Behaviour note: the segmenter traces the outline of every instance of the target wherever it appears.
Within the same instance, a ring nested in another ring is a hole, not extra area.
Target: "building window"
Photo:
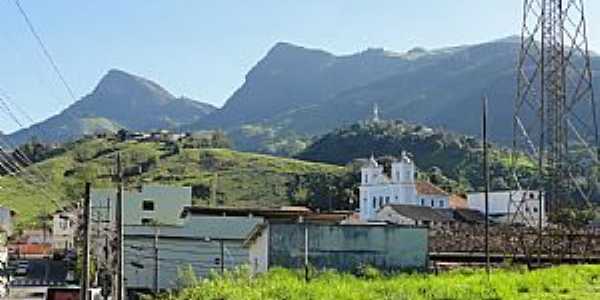
[[[440,208],[444,208],[445,207],[444,202],[443,200],[439,200],[439,206]]]
[[[145,211],[154,211],[154,203],[153,201],[145,200],[142,204],[142,209]]]
[[[383,196],[380,196],[379,199],[379,207],[382,207],[384,203],[384,199]]]
[[[431,201],[431,207],[435,207],[435,203],[433,199]]]
[[[141,223],[142,225],[147,226],[152,225],[154,222],[155,221],[151,218],[142,218]]]
[[[376,207],[376,203],[377,201],[376,197],[373,197],[372,204],[373,209],[377,208]]]
[[[421,206],[425,206],[425,199],[421,199]]]
[[[533,212],[536,213],[538,212],[538,208],[537,207],[533,207]]]
[[[385,204],[389,204],[390,200],[390,198],[391,197],[387,196],[385,198]]]
[[[365,175],[364,180],[367,185],[368,182],[368,175]]]

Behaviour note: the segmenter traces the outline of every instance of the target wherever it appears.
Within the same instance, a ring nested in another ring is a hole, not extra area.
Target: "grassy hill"
[[[275,206],[307,202],[309,195],[299,190],[290,191],[291,183],[311,174],[330,174],[334,176],[345,173],[345,168],[332,165],[234,151],[226,149],[201,148],[192,144],[183,142],[173,143],[151,142],[119,142],[104,138],[96,138],[81,140],[65,145],[63,151],[54,151],[57,155],[37,163],[27,168],[29,174],[43,174],[47,182],[43,184],[40,176],[22,174],[18,177],[8,176],[0,177],[0,204],[14,209],[18,214],[18,225],[26,227],[39,224],[39,216],[52,212],[60,206],[70,205],[82,198],[85,181],[92,182],[93,187],[111,187],[115,166],[116,153],[120,152],[123,160],[127,186],[132,187],[142,184],[161,184],[192,187],[194,203],[199,205],[264,206]],[[213,188],[216,188],[216,203],[211,202]]]

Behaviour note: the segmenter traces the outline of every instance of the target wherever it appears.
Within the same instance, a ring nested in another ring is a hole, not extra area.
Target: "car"
[[[18,260],[16,264],[17,268],[23,268],[27,269],[29,266],[29,262],[25,260]]]
[[[16,268],[15,273],[16,276],[23,276],[27,275],[27,270],[28,272],[27,268],[19,266],[19,267]]]

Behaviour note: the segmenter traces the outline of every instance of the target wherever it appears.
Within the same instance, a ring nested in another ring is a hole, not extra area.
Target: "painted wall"
[[[415,269],[426,269],[428,262],[428,234],[426,228],[412,228],[393,226],[376,226],[370,225],[364,226],[340,225],[336,226],[308,224],[308,241],[309,263],[319,268],[333,268],[346,271],[352,271],[362,265],[368,264],[384,270]],[[268,259],[269,267],[277,266],[299,268],[304,265],[304,224],[269,224],[269,236]]]
[[[159,283],[160,289],[168,289],[177,287],[178,279],[178,272],[191,267],[198,278],[205,277],[211,272],[220,272],[221,266],[221,249],[219,241],[207,241],[200,239],[178,238],[163,238],[158,239]],[[152,289],[154,285],[154,269],[155,265],[154,244],[154,236],[127,236],[125,240],[125,274],[127,288],[133,288]],[[242,247],[243,240],[236,241],[224,241],[224,268],[229,269],[248,263],[248,250]]]
[[[155,264],[154,245],[155,229],[158,233],[159,265],[159,285],[161,289],[175,288],[177,284],[178,270],[191,266],[197,277],[205,277],[212,271],[221,271],[220,257],[221,253],[220,240],[224,240],[224,268],[228,269],[249,264],[249,250],[242,245],[248,236],[257,225],[263,223],[263,218],[259,217],[209,216],[197,215],[189,215],[184,220],[183,225],[173,226],[158,226],[156,230],[153,226],[126,226],[124,242],[125,252],[125,274],[128,288],[152,289],[154,285],[154,268]]]
[[[254,273],[260,273],[268,271],[268,267],[269,235],[269,229],[265,230],[262,230],[250,244],[248,248],[249,248],[249,260],[251,271]]]

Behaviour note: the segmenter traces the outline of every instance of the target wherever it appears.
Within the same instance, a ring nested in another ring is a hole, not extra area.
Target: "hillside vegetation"
[[[42,160],[27,168],[28,172],[16,177],[5,175],[0,178],[0,204],[14,209],[18,214],[18,226],[31,226],[39,223],[38,217],[52,212],[59,207],[70,205],[82,198],[85,182],[90,181],[94,187],[112,187],[117,152],[121,152],[127,186],[134,187],[143,184],[161,184],[192,187],[194,203],[198,205],[259,206],[275,206],[304,203],[312,196],[310,187],[302,186],[297,183],[304,178],[324,174],[328,174],[335,177],[345,173],[345,168],[337,166],[255,154],[238,152],[223,148],[211,148],[211,144],[188,141],[178,142],[139,142],[133,141],[121,142],[106,138],[81,139],[66,145],[59,151],[53,150],[49,158],[41,154]],[[44,173],[45,183],[40,176],[26,175]]]
[[[437,275],[417,274],[404,274],[389,276],[381,276],[375,269],[358,276],[330,271],[313,276],[310,281],[306,282],[302,273],[284,269],[275,269],[254,278],[242,271],[228,273],[222,277],[216,276],[209,280],[182,280],[182,286],[193,285],[176,295],[167,295],[161,299],[184,300],[230,300],[273,300],[277,299],[294,300],[314,299],[333,300],[359,299],[364,300],[396,299],[425,300],[441,299],[450,300],[470,300],[492,299],[496,300],[545,299],[597,299],[600,294],[600,266],[580,265],[578,266],[563,266],[529,272],[522,270],[494,270],[489,276],[482,270],[463,269]]]
[[[422,176],[426,176],[433,182],[443,186],[449,190],[454,189],[458,191],[476,190],[483,185],[481,172],[482,158],[482,146],[481,141],[473,137],[456,134],[419,125],[410,124],[400,121],[360,122],[338,129],[321,137],[297,156],[299,159],[343,165],[347,164],[356,159],[372,156],[381,157],[390,156],[399,157],[402,151],[408,152],[412,157]],[[512,161],[509,151],[491,145],[490,151],[492,187],[496,189],[507,188],[511,183],[512,178],[510,170]],[[530,174],[534,166],[526,157],[521,157],[514,163],[520,175]],[[526,176],[519,176],[523,178],[531,178]]]

